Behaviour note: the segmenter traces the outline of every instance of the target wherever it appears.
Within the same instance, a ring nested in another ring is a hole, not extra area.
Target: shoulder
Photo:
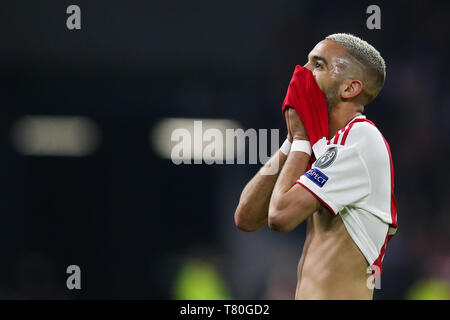
[[[384,160],[389,158],[389,153],[386,141],[378,128],[370,120],[363,120],[354,123],[349,126],[347,139],[343,145],[345,147],[355,147],[358,149],[365,160],[370,162]]]
[[[348,138],[343,141],[343,145],[350,146],[352,145],[365,146],[368,144],[366,143],[375,142],[384,143],[384,139],[383,136],[376,126],[369,120],[360,120],[350,124],[344,133],[344,137],[346,133]]]

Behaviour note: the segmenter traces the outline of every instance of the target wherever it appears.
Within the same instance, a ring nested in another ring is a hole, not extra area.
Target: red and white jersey
[[[314,155],[317,159],[312,166],[297,182],[307,189],[335,215],[340,214],[348,233],[364,255],[370,266],[377,266],[381,273],[381,266],[387,243],[394,234],[397,228],[397,208],[394,193],[394,175],[392,159],[388,144],[380,132],[371,121],[367,120],[365,116],[357,116],[343,128],[337,132],[335,136],[327,141],[325,137],[313,146]]]

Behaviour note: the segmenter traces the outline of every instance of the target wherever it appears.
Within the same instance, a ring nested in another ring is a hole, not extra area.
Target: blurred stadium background
[[[337,32],[348,32],[362,37],[380,50],[387,63],[387,81],[381,95],[365,109],[367,117],[376,123],[390,143],[395,165],[397,198],[399,205],[399,231],[388,246],[380,289],[375,292],[375,299],[450,299],[450,198],[448,161],[450,145],[449,43],[449,1],[380,1],[382,30],[368,30],[366,9],[370,2],[302,1],[285,0],[277,1],[63,1],[18,1],[3,3],[0,12],[1,125],[0,278],[0,298],[123,299],[292,299],[295,291],[296,267],[304,241],[304,226],[288,234],[273,233],[266,227],[255,233],[242,233],[234,225],[233,215],[241,190],[260,165],[175,165],[157,150],[154,130],[167,118],[208,119],[226,119],[244,128],[281,128],[282,140],[285,132],[280,108],[295,64],[305,64],[307,53],[326,35]],[[66,267],[74,263],[82,269],[82,290],[69,291],[66,287]],[[81,6],[82,30],[70,31],[66,28],[66,9],[71,3]]]

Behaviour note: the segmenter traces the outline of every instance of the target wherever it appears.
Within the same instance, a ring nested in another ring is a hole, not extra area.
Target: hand
[[[285,116],[286,125],[288,133],[287,136],[288,141],[292,143],[293,141],[292,135],[290,131],[289,118],[287,110],[291,108],[287,107],[289,108],[286,108],[284,112]]]
[[[285,112],[286,120],[288,128],[288,137],[291,136],[293,140],[309,140],[309,138],[305,128],[301,119],[294,108],[288,107]]]

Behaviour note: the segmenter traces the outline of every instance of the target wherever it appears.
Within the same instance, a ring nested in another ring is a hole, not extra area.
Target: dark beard
[[[339,91],[340,82],[336,82],[331,86],[323,91],[327,102],[328,112],[330,113],[339,102],[340,101],[338,93]]]

